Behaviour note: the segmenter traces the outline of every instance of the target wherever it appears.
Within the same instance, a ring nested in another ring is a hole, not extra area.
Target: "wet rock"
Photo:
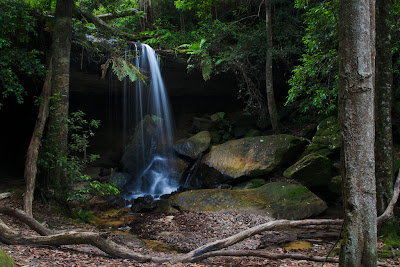
[[[209,148],[211,139],[210,132],[206,131],[203,131],[191,137],[186,139],[182,139],[176,142],[173,146],[174,150],[181,155],[187,156],[193,159],[196,159],[199,155],[201,153],[205,151]]]
[[[252,137],[229,141],[220,145],[212,147],[210,152],[204,158],[203,163],[217,170],[223,174],[235,178],[245,176],[253,177],[268,174],[274,172],[279,168],[292,161],[302,152],[307,142],[295,136],[287,135],[275,135],[273,136],[266,136]]]
[[[116,195],[118,196],[106,196],[105,199],[109,202],[111,207],[122,208],[127,206],[131,203],[129,201],[122,196],[120,195]]]
[[[181,211],[194,211],[198,212],[215,211],[240,210],[259,212],[263,212],[273,216],[279,219],[302,219],[317,215],[328,209],[326,203],[302,185],[280,182],[272,182],[255,189],[241,190],[208,189],[188,191],[174,195],[169,200],[169,204],[174,208]]]
[[[131,211],[135,213],[139,213],[150,212],[157,208],[157,202],[152,195],[146,195],[145,196],[137,198],[132,201]]]
[[[302,158],[293,165],[286,170],[283,174],[285,178],[293,179],[299,181],[306,186],[310,188],[327,187],[329,184],[332,177],[331,164],[330,159],[321,155],[312,153],[313,154],[309,154]]]
[[[147,114],[138,126],[137,126],[129,144],[125,152],[122,157],[121,162],[121,166],[123,171],[131,174],[135,176],[143,172],[150,163],[158,150],[160,136],[159,135],[159,130],[162,124],[162,120],[158,118],[154,118],[148,115]]]
[[[232,178],[224,175],[217,170],[213,168],[201,163],[201,158],[194,163],[194,165],[186,172],[185,172],[181,179],[180,183],[185,190],[211,188],[215,188],[222,183],[226,183],[231,182]]]

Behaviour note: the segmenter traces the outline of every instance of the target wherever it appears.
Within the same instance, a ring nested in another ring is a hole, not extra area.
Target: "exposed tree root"
[[[55,234],[31,217],[27,216],[23,211],[7,207],[0,207],[0,213],[13,217],[23,222],[36,232],[42,236],[21,236],[18,232],[11,229],[0,219],[0,241],[7,244],[22,245],[56,245],[89,244],[94,246],[113,257],[131,259],[141,262],[153,262],[157,263],[168,262],[196,262],[210,257],[221,256],[253,256],[274,259],[292,258],[301,260],[337,262],[338,258],[309,256],[296,254],[275,254],[257,250],[236,251],[230,250],[221,250],[262,232],[286,228],[305,227],[309,228],[314,227],[342,225],[343,220],[338,219],[334,220],[326,219],[290,220],[278,220],[269,222],[256,226],[224,239],[208,243],[186,254],[168,257],[154,257],[140,254],[132,251],[125,247],[118,244],[107,238],[107,234],[103,233],[68,231]],[[394,195],[390,205],[383,215],[379,217],[381,221],[389,217],[392,212],[400,191],[400,173],[396,182]],[[378,264],[382,266],[390,266],[383,263]]]
[[[11,216],[23,222],[42,236],[22,236],[17,232],[9,228],[4,222],[0,220],[0,241],[7,244],[22,245],[56,245],[89,244],[98,248],[113,257],[132,259],[141,262],[154,262],[158,263],[165,262],[191,262],[198,261],[205,258],[217,256],[216,251],[225,248],[264,231],[298,226],[303,225],[323,225],[342,224],[341,220],[301,220],[297,221],[281,220],[266,223],[246,230],[230,237],[207,244],[186,254],[180,255],[176,257],[153,257],[139,254],[130,250],[125,247],[115,243],[111,240],[107,239],[107,234],[102,233],[70,231],[54,234],[48,229],[32,218],[28,216],[22,211],[7,207],[0,207],[0,213]],[[239,251],[235,252],[229,251],[219,251],[221,256],[228,255],[227,253],[233,253],[239,255],[256,256],[259,252]],[[264,252],[265,257],[269,254]]]

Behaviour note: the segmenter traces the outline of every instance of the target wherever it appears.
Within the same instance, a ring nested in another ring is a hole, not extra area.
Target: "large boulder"
[[[210,212],[232,210],[240,210],[248,212],[264,212],[279,219],[302,219],[318,215],[327,209],[326,203],[311,192],[305,186],[283,182],[272,182],[255,189],[241,190],[211,189],[196,190],[188,191],[174,195],[169,198],[169,204],[174,208],[181,211]]]
[[[13,259],[7,254],[2,250],[0,248],[0,266],[5,267],[11,267],[15,266],[15,263]]]
[[[331,116],[327,118],[319,123],[317,130],[311,142],[306,149],[303,154],[303,156],[313,153],[322,155],[323,156],[331,158],[337,158],[340,153],[341,141],[341,136],[338,124],[336,117]]]
[[[308,187],[311,188],[327,187],[329,184],[332,177],[331,164],[330,159],[321,155],[312,153],[307,155],[288,168],[283,174],[286,178],[297,180],[301,182]]]
[[[297,137],[289,135],[273,135],[271,136],[262,136],[245,138],[229,141],[220,145],[212,147],[210,152],[203,158],[203,163],[211,167],[216,169],[223,174],[235,178],[243,176],[249,176],[254,177],[271,173],[284,166],[295,159],[303,150],[307,142]]]
[[[186,156],[195,159],[203,152],[207,150],[209,148],[211,140],[210,132],[206,131],[202,131],[197,134],[189,138],[185,139],[178,140],[173,146],[174,149],[178,154]]]

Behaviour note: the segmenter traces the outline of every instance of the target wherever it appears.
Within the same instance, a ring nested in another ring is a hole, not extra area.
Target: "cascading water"
[[[143,81],[139,80],[134,83],[130,83],[126,78],[123,83],[123,98],[122,105],[123,127],[123,142],[126,147],[124,154],[121,161],[123,172],[127,173],[132,177],[124,190],[124,197],[128,199],[148,194],[153,195],[158,195],[167,194],[177,189],[178,185],[177,178],[171,176],[171,169],[173,169],[173,165],[167,156],[169,147],[172,141],[172,123],[169,104],[156,53],[151,47],[145,44],[136,44],[126,49],[126,60],[132,58],[131,63],[135,65],[147,78]]]

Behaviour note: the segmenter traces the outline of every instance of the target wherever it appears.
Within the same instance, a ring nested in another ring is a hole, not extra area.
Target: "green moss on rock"
[[[330,182],[332,176],[331,167],[331,160],[321,155],[312,153],[303,157],[293,165],[291,166],[283,173],[284,177],[296,180],[301,182],[308,187],[319,187],[328,186]]]
[[[170,205],[175,208],[182,211],[211,212],[229,210],[244,210],[249,211],[253,210],[266,212],[272,216],[281,219],[302,219],[317,215],[324,211],[327,207],[326,203],[319,198],[303,186],[295,184],[280,182],[272,182],[255,189],[239,190],[209,189],[188,191],[172,196],[169,200]]]
[[[13,259],[7,254],[2,250],[0,248],[0,266],[3,267],[11,267],[15,266],[15,263]]]
[[[334,153],[339,153],[341,145],[341,137],[339,128],[338,123],[336,117],[332,116],[322,121],[318,126],[317,131],[313,137],[312,141],[304,152],[302,156],[313,153],[318,154],[327,157]]]

